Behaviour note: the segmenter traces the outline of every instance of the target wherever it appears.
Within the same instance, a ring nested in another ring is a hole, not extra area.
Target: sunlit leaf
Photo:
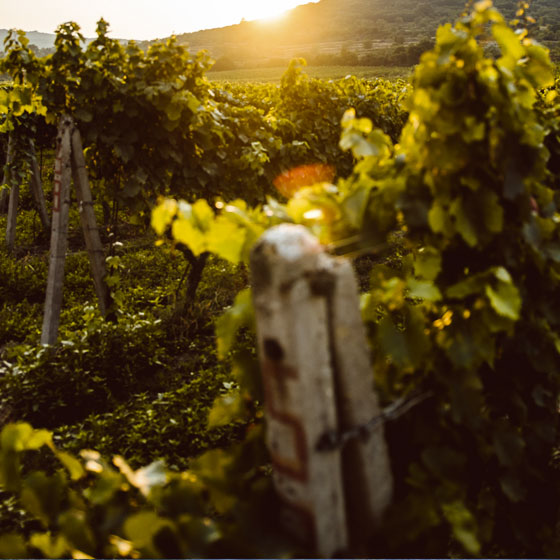
[[[152,212],[151,221],[151,225],[158,235],[162,235],[173,219],[176,214],[178,205],[176,201],[171,199],[167,199],[157,205]]]
[[[68,453],[61,451],[57,450],[56,455],[57,457],[68,471],[72,480],[78,480],[85,475],[85,471],[80,461]]]
[[[487,285],[485,290],[492,306],[497,313],[502,316],[515,321],[519,319],[522,301],[518,290],[515,285],[511,284],[500,283],[496,290],[489,285]]]
[[[219,357],[225,357],[232,347],[235,341],[239,329],[243,327],[252,327],[254,323],[254,311],[250,289],[245,289],[238,293],[235,299],[234,305],[227,310],[219,317],[216,323],[216,331],[218,350]]]

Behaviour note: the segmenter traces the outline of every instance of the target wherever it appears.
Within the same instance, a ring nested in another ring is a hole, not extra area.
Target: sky
[[[95,22],[102,17],[109,22],[113,37],[138,40],[162,38],[170,35],[239,23],[243,18],[247,20],[274,17],[286,10],[313,0],[0,0],[0,28],[10,29],[15,28],[27,31],[37,31],[53,33],[58,25],[67,21],[75,21],[81,26],[83,34],[88,37],[95,36]]]

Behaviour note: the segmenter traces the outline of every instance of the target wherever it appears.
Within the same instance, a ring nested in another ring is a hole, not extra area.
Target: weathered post
[[[284,525],[324,557],[331,557],[348,547],[341,454],[338,449],[322,453],[316,452],[316,446],[323,433],[338,429],[335,388],[330,352],[329,314],[326,299],[318,292],[313,280],[324,256],[318,243],[302,228],[280,227],[266,232],[252,253],[251,268],[254,301],[257,320],[258,347],[265,391],[265,404],[267,423],[267,442],[273,465],[276,489],[285,505]]]
[[[12,251],[15,240],[16,214],[19,201],[19,185],[16,190],[15,188],[11,166],[13,162],[14,150],[14,140],[12,134],[9,135],[7,154],[6,166],[3,178],[3,184],[9,185],[9,190],[4,190],[0,198],[0,207],[2,211],[8,210],[8,217],[6,231],[6,243],[8,251]]]
[[[251,268],[259,353],[263,378],[267,424],[267,441],[273,465],[276,488],[287,509],[287,521],[295,533],[304,532],[320,556],[331,557],[342,550],[361,550],[391,499],[392,479],[382,430],[365,438],[324,446],[325,439],[345,441],[337,435],[368,421],[380,413],[374,391],[368,348],[360,315],[357,289],[350,264],[329,257],[315,238],[302,226],[283,225],[266,231],[252,253]]]
[[[379,416],[381,412],[373,385],[373,374],[365,328],[361,317],[358,288],[350,262],[344,259],[329,258],[324,272],[332,277],[332,293],[330,297],[330,321],[332,337],[331,349],[335,371],[340,432],[348,432],[367,423],[373,418]],[[381,423],[379,428],[366,434],[356,436],[343,441],[343,469],[349,533],[352,549],[361,554],[374,527],[379,526],[382,517],[392,498],[393,483],[387,447]]]
[[[30,155],[31,177],[31,189],[39,216],[44,229],[48,232],[50,229],[50,221],[47,212],[41,177],[36,155],[35,146],[33,140],[30,140]]]
[[[55,161],[55,169],[53,191],[53,211],[51,235],[49,267],[41,343],[51,345],[56,342],[62,301],[64,269],[67,246],[68,221],[70,198],[71,166],[71,135],[73,124],[71,117],[66,116],[61,119],[57,139],[57,153]]]
[[[10,167],[12,163],[13,159],[13,138],[11,133],[9,136],[8,142],[5,173],[4,171],[2,182],[3,185],[11,185],[11,178],[10,180],[11,171]],[[9,190],[3,190],[0,194],[0,212],[5,213],[7,209],[8,202],[9,196]]]
[[[15,240],[17,217],[17,213],[19,202],[19,196],[20,186],[13,180],[11,172],[9,173],[10,181],[10,188],[6,234],[6,245],[9,252],[13,251]]]
[[[86,169],[81,138],[78,128],[74,128],[71,135],[72,153],[72,170],[76,189],[82,227],[90,261],[95,288],[99,303],[101,314],[105,317],[110,306],[111,302],[110,292],[105,281],[106,272],[104,251],[102,246],[94,212],[92,196]]]

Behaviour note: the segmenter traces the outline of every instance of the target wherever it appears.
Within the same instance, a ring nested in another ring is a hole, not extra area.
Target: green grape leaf
[[[198,256],[207,250],[206,235],[192,223],[180,217],[173,221],[172,228],[172,234],[175,240],[182,243],[188,247],[196,257]]]
[[[519,292],[515,285],[501,282],[497,288],[498,289],[494,289],[488,284],[485,289],[486,294],[492,306],[497,313],[504,317],[515,321],[519,319],[522,302]]]
[[[108,470],[104,470],[95,481],[95,482],[92,486],[85,489],[84,494],[91,502],[92,504],[99,505],[106,504],[111,501],[114,495],[122,488],[124,480],[121,475],[113,471]]]
[[[63,451],[57,450],[56,455],[59,460],[64,466],[68,471],[72,480],[79,480],[85,475],[85,471],[80,461],[68,453]]]
[[[244,289],[235,298],[234,305],[225,311],[218,319],[216,323],[216,332],[218,351],[218,355],[222,358],[226,357],[234,343],[239,329],[243,327],[253,327],[255,319],[251,293],[251,289]]]
[[[173,220],[177,212],[178,206],[177,201],[170,199],[165,199],[152,211],[151,222],[152,227],[158,235],[162,235]]]
[[[124,531],[127,538],[133,543],[135,548],[148,548],[152,546],[152,537],[168,523],[153,511],[143,511],[127,518],[124,524]]]
[[[208,428],[210,429],[228,424],[243,417],[246,408],[245,403],[240,391],[237,390],[221,396],[215,400],[212,408],[209,414],[208,423]]]
[[[428,219],[431,230],[435,233],[447,233],[450,228],[449,214],[444,207],[435,200],[428,214]]]
[[[30,539],[30,544],[41,551],[45,557],[53,559],[68,557],[69,556],[69,546],[64,536],[60,535],[53,536],[49,531],[44,533],[34,533]],[[13,556],[13,558],[17,558],[19,556]]]
[[[208,250],[230,262],[237,264],[241,261],[243,250],[247,237],[247,231],[241,228],[229,219],[224,216],[219,216],[212,224],[207,235],[207,244]]]
[[[214,212],[206,200],[202,199],[198,199],[192,206],[192,214],[194,223],[200,230],[205,232],[209,230],[215,218],[215,214]]]
[[[424,247],[416,254],[414,264],[414,270],[416,275],[424,279],[432,281],[436,279],[441,270],[441,253],[436,249],[432,247]]]
[[[521,45],[519,37],[512,29],[505,25],[499,25],[497,24],[492,27],[492,33],[502,52],[502,55],[510,57],[516,60],[523,58],[525,54],[525,48]]]
[[[46,430],[34,430],[28,423],[19,423],[17,424],[9,424],[2,429],[1,442],[3,451],[14,451],[19,452],[29,450],[38,449],[44,445],[52,446],[52,434]]]
[[[499,202],[499,197],[493,191],[485,190],[480,195],[480,202],[483,208],[485,225],[489,232],[495,233],[499,233],[503,230],[504,218],[504,212],[502,207]]]
[[[434,285],[432,281],[426,280],[417,280],[412,278],[408,280],[409,293],[408,295],[413,298],[421,298],[421,299],[435,302],[441,300],[442,296],[440,290]]]
[[[458,198],[451,204],[450,213],[456,218],[456,228],[458,232],[469,246],[473,247],[477,245],[478,239],[476,228],[472,220],[472,218],[467,211],[465,207],[464,201]]]
[[[451,526],[454,536],[463,546],[470,555],[477,557],[480,553],[481,545],[478,537],[476,519],[461,501],[457,501],[450,503],[442,504],[442,508],[444,516]]]

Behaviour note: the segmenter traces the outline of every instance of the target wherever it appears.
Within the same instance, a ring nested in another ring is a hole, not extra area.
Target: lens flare
[[[284,172],[274,179],[273,184],[279,193],[287,198],[291,198],[301,188],[313,185],[317,183],[327,182],[331,183],[334,179],[335,175],[335,170],[333,166],[325,164],[307,164],[289,170]]]

